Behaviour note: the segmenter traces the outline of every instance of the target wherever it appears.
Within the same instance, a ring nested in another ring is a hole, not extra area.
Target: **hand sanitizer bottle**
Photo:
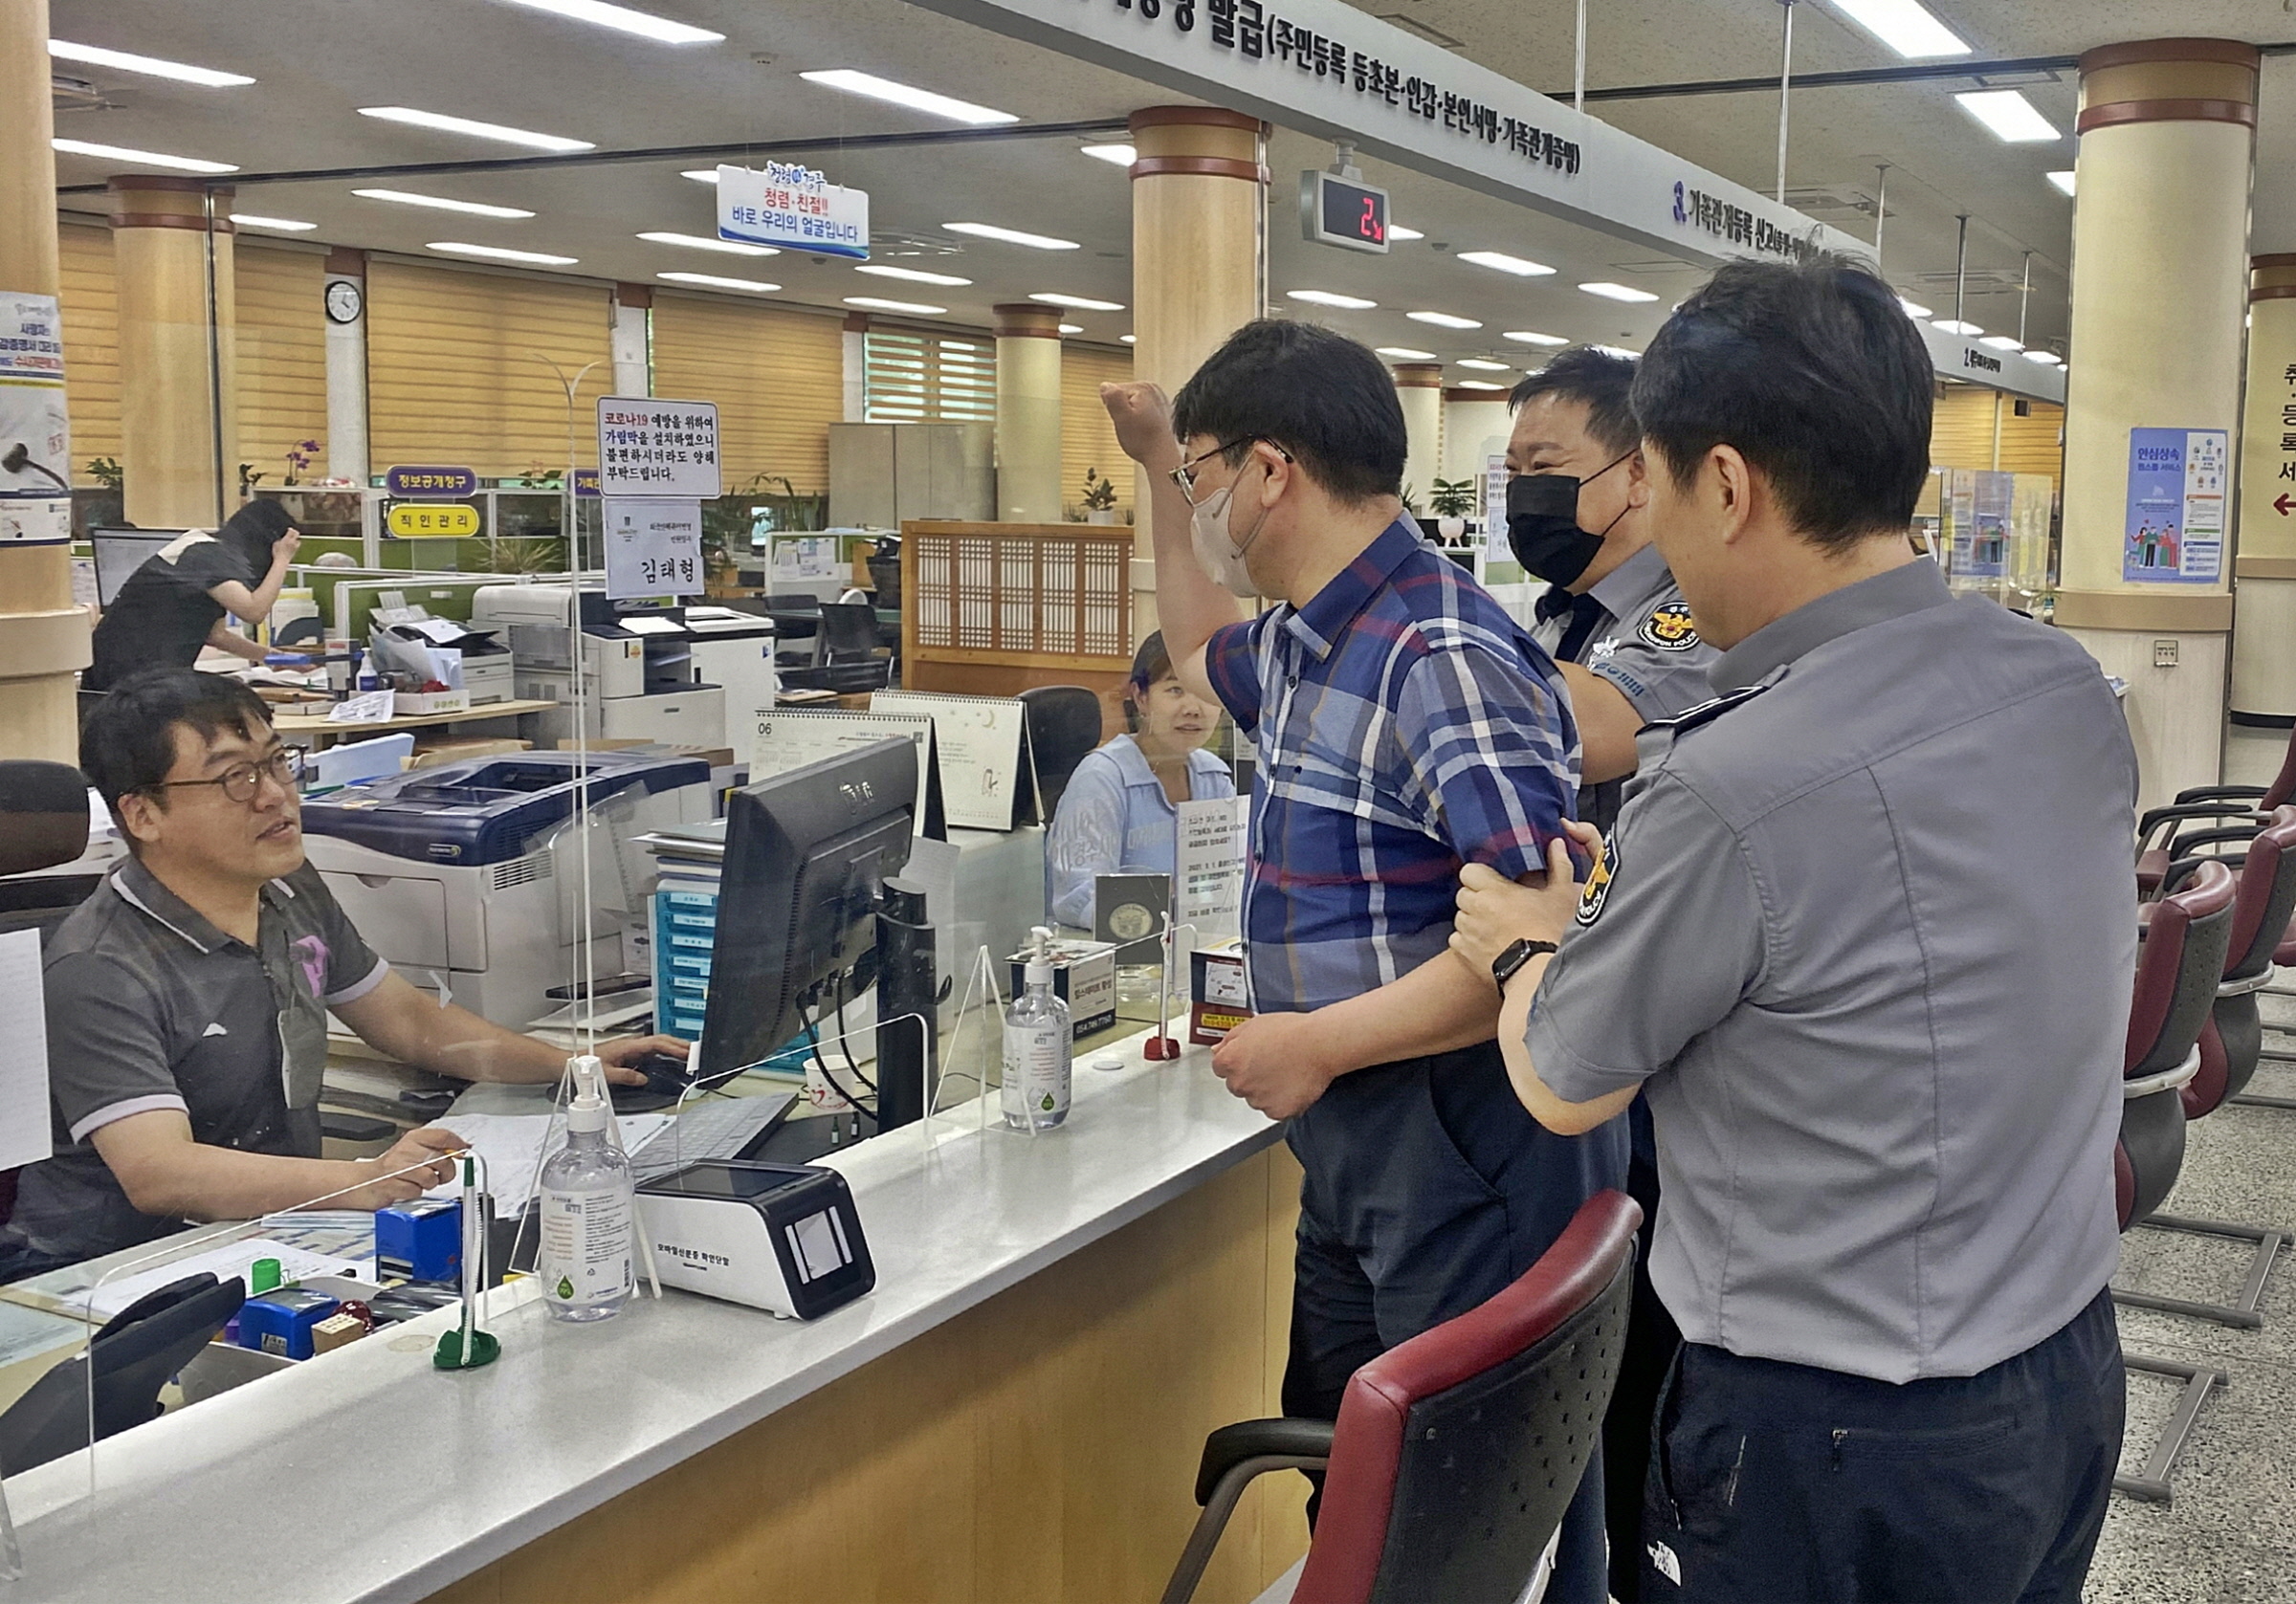
[[[1053,993],[1052,932],[1038,926],[1032,933],[1036,948],[1025,969],[1025,989],[1006,1010],[1004,1022],[1001,1111],[1007,1128],[1035,1131],[1060,1126],[1068,1116],[1071,1102],[1072,1037],[1071,1009]]]
[[[585,1054],[570,1061],[575,1092],[567,1110],[567,1144],[543,1166],[541,1176],[541,1218],[537,1269],[551,1316],[575,1323],[603,1320],[617,1313],[634,1290],[634,1190],[630,1162],[607,1132],[611,1111],[599,1059]]]

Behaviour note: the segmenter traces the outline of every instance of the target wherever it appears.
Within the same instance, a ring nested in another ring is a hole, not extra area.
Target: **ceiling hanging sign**
[[[869,197],[866,191],[829,184],[822,172],[795,164],[769,163],[762,171],[722,164],[718,169],[718,234],[727,240],[866,260],[870,253]]]
[[[1937,375],[2013,394],[2063,406],[2066,391],[2066,372],[2062,365],[2033,362],[2018,349],[1999,350],[1984,347],[1976,339],[1949,333],[1930,323],[1916,320]]]
[[[597,402],[600,491],[607,498],[629,496],[711,499],[721,494],[717,406],[708,402],[606,396]]]
[[[1801,253],[1822,249],[1871,259],[1871,246],[1721,177],[1686,165],[1682,159],[1339,0],[914,0],[933,11],[1315,137],[1350,143],[1362,153],[1697,263],[1780,254],[1760,249],[1762,238],[1798,240]],[[1748,238],[1709,231],[1676,216],[1676,186],[1745,213]]]
[[[55,297],[0,291],[0,545],[57,544],[71,539],[70,437],[64,381],[64,358],[57,300]]]

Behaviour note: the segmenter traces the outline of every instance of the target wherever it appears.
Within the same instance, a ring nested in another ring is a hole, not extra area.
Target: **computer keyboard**
[[[781,1092],[754,1096],[709,1097],[689,1103],[672,1125],[662,1130],[630,1155],[634,1180],[642,1184],[701,1160],[738,1158],[773,1130],[797,1101],[794,1093]]]

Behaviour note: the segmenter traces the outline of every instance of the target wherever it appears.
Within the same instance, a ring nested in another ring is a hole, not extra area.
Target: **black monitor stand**
[[[925,890],[916,883],[893,877],[884,882],[876,923],[877,973],[877,1130],[887,1132],[917,1121],[925,1115],[936,1053],[938,981],[934,928],[927,922]]]

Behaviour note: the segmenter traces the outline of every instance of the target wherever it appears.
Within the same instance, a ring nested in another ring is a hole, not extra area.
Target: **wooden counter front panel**
[[[1197,1512],[1191,1490],[1204,1435],[1230,1421],[1281,1413],[1299,1169],[1277,1146],[910,1344],[433,1596],[432,1604],[1150,1604],[1159,1595]],[[1262,1480],[1240,1507],[1198,1596],[1205,1604],[1246,1604],[1305,1550],[1304,1481],[1287,1473]]]

